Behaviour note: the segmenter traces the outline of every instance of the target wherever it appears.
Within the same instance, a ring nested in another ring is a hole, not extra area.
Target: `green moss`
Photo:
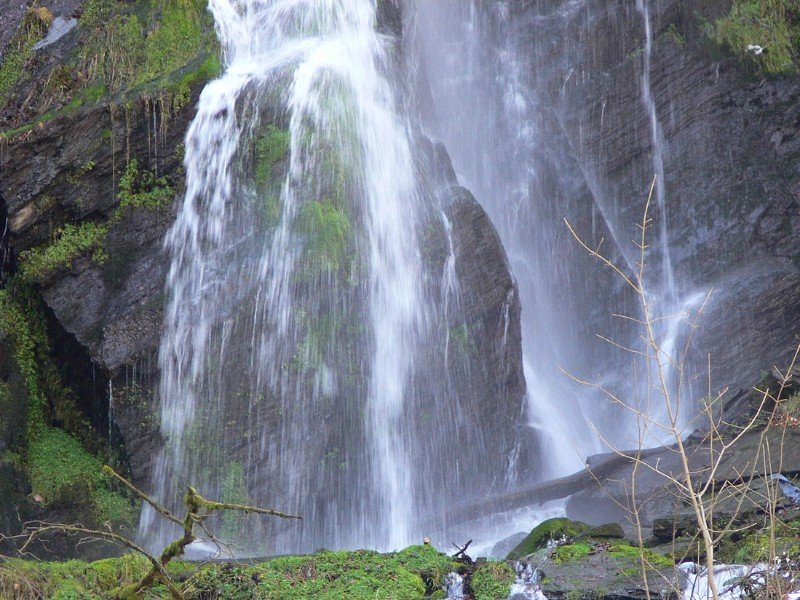
[[[627,558],[632,560],[639,561],[642,554],[648,564],[657,569],[673,567],[675,563],[671,558],[654,552],[647,548],[643,548],[622,543],[612,544],[608,549],[609,555],[621,558]]]
[[[4,106],[9,100],[24,72],[25,67],[32,55],[32,47],[44,36],[54,17],[47,8],[29,8],[18,30],[7,47],[6,52],[0,64],[0,106]]]
[[[80,443],[73,437],[58,429],[48,427],[40,431],[30,442],[28,449],[28,465],[32,488],[34,493],[43,497],[45,505],[62,496],[66,489],[74,485],[85,485],[91,488],[97,487],[103,478],[100,461],[86,453]]]
[[[139,579],[148,571],[149,563],[143,556],[132,554],[128,554],[118,558],[102,560],[91,563],[75,560],[63,562],[38,562],[13,559],[0,565],[0,597],[29,598],[44,598],[66,600],[97,600],[109,598],[109,592],[124,583]],[[17,594],[12,594],[9,590],[17,590]]]
[[[79,441],[60,429],[45,426],[39,429],[29,441],[27,453],[27,465],[33,493],[41,497],[43,505],[81,502],[85,499],[90,500],[91,508],[98,523],[111,522],[118,525],[132,526],[135,516],[134,504],[125,497],[114,492],[109,488],[102,470],[102,461],[86,452]]]
[[[276,168],[289,157],[290,133],[273,125],[269,125],[266,129],[265,133],[257,137],[254,144],[255,158],[255,165],[254,178],[258,186],[266,185],[274,178]]]
[[[557,563],[569,562],[579,560],[584,558],[592,552],[593,548],[592,544],[585,542],[576,542],[559,546],[558,545],[553,554],[553,560]]]
[[[220,502],[239,504],[249,504],[243,466],[239,461],[227,465],[223,478],[220,497]],[[245,515],[238,511],[224,511],[221,518],[222,522],[221,539],[226,540],[232,540],[243,528]]]
[[[257,187],[257,192],[263,199],[262,210],[265,222],[269,228],[277,225],[280,219],[281,211],[281,192],[288,163],[290,140],[289,132],[269,124],[263,133],[255,138],[253,145],[254,180]]]
[[[673,40],[675,44],[681,47],[685,46],[686,41],[684,37],[678,30],[676,25],[673,23],[668,26],[668,27],[664,33],[665,36]]]
[[[570,538],[583,534],[590,530],[590,526],[584,523],[564,518],[553,518],[543,522],[533,529],[524,540],[513,549],[509,554],[507,558],[513,560],[531,554],[537,550],[546,547],[549,540],[558,540],[563,537]]]
[[[473,335],[471,335],[470,328],[465,322],[449,328],[449,340],[451,347],[459,356],[467,358],[473,356],[477,353],[477,346]]]
[[[324,552],[309,556],[277,558],[250,566],[225,564],[211,564],[198,567],[175,561],[167,565],[176,580],[185,581],[179,585],[187,600],[206,598],[223,598],[230,600],[272,599],[277,600],[306,600],[310,598],[322,600],[375,600],[405,600],[422,599],[439,589],[446,573],[459,567],[457,563],[429,546],[413,546],[395,554],[381,554],[372,551]],[[12,591],[21,589],[29,593],[28,597],[93,599],[108,598],[112,590],[136,581],[148,571],[148,561],[136,555],[126,556],[89,563],[78,561],[55,563],[13,560],[0,564],[0,597],[20,597]],[[170,598],[168,592],[160,585],[145,593],[146,598]],[[426,587],[425,578],[435,580],[434,589]]]
[[[403,568],[422,577],[427,581],[434,582],[433,587],[439,587],[448,573],[458,570],[459,564],[446,555],[440,553],[430,545],[416,545],[407,548],[395,554],[393,558]]]
[[[800,55],[800,5],[794,0],[734,0],[730,12],[723,18],[716,20],[711,32],[715,40],[746,61],[751,62],[768,74],[774,75],[798,72],[798,59]],[[750,44],[762,46],[767,51],[758,56],[748,53],[747,48]]]
[[[38,281],[59,268],[69,268],[75,259],[87,253],[99,250],[108,231],[108,225],[91,222],[84,222],[77,225],[71,224],[66,224],[55,232],[54,241],[50,244],[34,248],[21,252],[19,258],[19,266],[22,277],[29,281]],[[102,261],[101,254],[97,256]]]
[[[119,204],[110,218],[105,224],[88,221],[78,224],[69,223],[56,230],[51,243],[20,252],[19,267],[21,276],[28,281],[40,281],[56,270],[63,268],[70,268],[74,260],[91,252],[93,261],[98,264],[104,264],[108,258],[103,247],[103,243],[111,227],[123,220],[128,210],[135,208],[158,209],[172,202],[175,193],[165,178],[156,177],[152,172],[139,169],[137,160],[133,159],[128,164],[119,184],[118,198]],[[74,172],[76,181],[95,166],[94,162],[88,161]]]
[[[41,338],[44,332],[36,332],[23,306],[10,294],[8,289],[0,290],[0,334],[10,343],[15,361],[25,382],[28,398],[28,404],[27,411],[29,435],[45,423],[45,397],[40,384],[37,351],[37,341],[41,346]]]
[[[500,600],[508,597],[510,588],[515,579],[515,573],[507,563],[503,562],[489,562],[475,570],[471,577],[470,584],[473,591],[475,600]]]
[[[756,532],[746,535],[736,543],[723,543],[718,552],[720,559],[739,564],[753,564],[770,560],[773,556],[773,549],[771,537],[766,530]],[[776,531],[774,551],[777,556],[786,553],[790,556],[800,556],[800,537],[789,526],[783,531]]]
[[[10,287],[17,295],[12,295],[9,289],[0,290],[0,335],[10,343],[13,355],[26,386],[28,399],[26,435],[27,445],[24,451],[24,462],[34,493],[42,497],[44,505],[88,502],[88,509],[97,523],[111,522],[118,525],[132,526],[135,516],[134,506],[126,497],[116,493],[108,485],[101,472],[102,462],[88,452],[78,440],[64,431],[50,426],[48,416],[48,396],[54,400],[54,408],[64,422],[91,432],[88,426],[65,414],[67,409],[63,406],[65,391],[61,386],[50,360],[44,320],[38,310],[36,299],[21,285],[13,283]]]
[[[80,166],[72,171],[67,177],[68,182],[73,185],[77,185],[84,176],[94,169],[96,164],[93,160],[88,160]]]
[[[330,273],[338,271],[345,265],[346,253],[350,229],[350,223],[346,212],[328,200],[306,202],[301,209],[296,221],[296,231],[305,237],[303,260],[303,278],[310,278],[323,273]]]
[[[783,414],[793,419],[800,419],[800,392],[794,394],[783,400],[780,404]]]
[[[347,598],[352,600],[381,599],[411,600],[426,597],[425,577],[437,578],[458,565],[429,546],[415,546],[396,554],[383,555],[373,551],[337,552],[325,552],[305,557],[281,557],[253,567],[237,568],[216,565],[204,570],[189,580],[184,590],[187,599],[222,597],[233,600],[255,598],[288,600],[313,598],[323,600]]]

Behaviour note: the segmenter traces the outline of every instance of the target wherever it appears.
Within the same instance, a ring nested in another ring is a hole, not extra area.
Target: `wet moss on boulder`
[[[573,538],[586,533],[592,529],[590,525],[577,521],[573,521],[566,518],[552,518],[539,524],[508,554],[507,559],[512,560],[529,555],[547,546],[549,541],[557,541],[563,538]]]

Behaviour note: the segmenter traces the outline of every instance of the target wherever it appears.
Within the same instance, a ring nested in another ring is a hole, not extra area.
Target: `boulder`
[[[557,541],[563,538],[573,538],[588,533],[592,528],[585,523],[564,518],[552,518],[541,523],[537,526],[505,557],[510,560],[529,555],[540,549],[547,547],[549,541]]]

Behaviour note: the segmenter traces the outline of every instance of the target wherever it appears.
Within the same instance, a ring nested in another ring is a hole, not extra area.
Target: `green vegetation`
[[[67,114],[86,104],[95,103],[109,92],[103,83],[97,83],[93,85],[77,91],[68,104],[57,110],[49,110],[24,125],[0,132],[0,140],[12,138],[26,133],[59,116]]]
[[[81,56],[81,66],[91,80],[99,78],[112,91],[127,87],[134,87],[165,77],[187,65],[197,56],[203,54],[218,54],[212,23],[202,0],[167,0],[153,4],[150,8],[137,14],[124,2],[113,0],[89,0],[81,21],[81,29],[88,32]],[[218,64],[218,58],[216,64],[204,61],[198,70],[209,75]]]
[[[743,58],[753,62],[766,73],[774,75],[792,73],[797,73],[800,56],[800,5],[794,0],[734,0],[730,12],[723,18],[716,21],[710,32],[717,43],[721,44]],[[749,54],[746,49],[750,45],[759,45],[767,50],[759,55]]]
[[[246,504],[249,502],[248,498],[243,466],[240,462],[233,462],[227,466],[227,469],[223,476],[220,499],[223,503]],[[241,513],[233,511],[227,511],[222,514],[222,520],[221,539],[226,540],[232,540],[237,533],[241,532],[244,524],[244,517]]]
[[[103,262],[105,253],[100,252],[103,241],[108,232],[108,225],[91,222],[85,222],[77,225],[69,223],[57,230],[54,235],[54,241],[50,244],[21,252],[19,258],[20,272],[23,278],[29,281],[35,281],[40,280],[59,268],[69,268],[75,259],[89,252],[95,252],[98,262]]]
[[[77,560],[62,562],[38,562],[15,559],[7,561],[0,566],[0,598],[47,598],[55,600],[85,600],[107,598],[110,591],[125,583],[139,578],[145,574],[149,567],[148,561],[142,555],[128,554],[118,558],[106,559],[88,563]],[[186,572],[187,566],[182,563],[171,563],[168,568],[173,573]]]
[[[276,226],[280,220],[281,208],[280,200],[282,185],[288,160],[290,143],[290,132],[270,124],[263,133],[256,138],[254,144],[254,180],[257,186],[257,192],[264,196],[263,207],[266,224],[271,227]]]
[[[289,152],[290,138],[289,132],[269,124],[264,133],[256,138],[254,146],[255,150],[255,171],[254,176],[256,183],[260,186],[267,184],[276,175],[275,171],[276,167],[286,160]]]
[[[498,600],[507,598],[511,587],[515,579],[515,573],[506,562],[488,562],[475,570],[470,580],[475,600]]]
[[[568,544],[558,546],[553,553],[553,560],[557,563],[561,563],[583,559],[591,553],[593,549],[593,545],[588,542],[575,542]]]
[[[304,204],[299,213],[296,222],[297,231],[305,237],[303,276],[309,278],[325,273],[330,273],[338,271],[345,265],[347,248],[350,229],[350,223],[346,212],[329,200],[325,199],[321,201],[309,201]]]
[[[569,539],[583,534],[590,530],[590,526],[584,523],[564,518],[555,518],[544,521],[531,531],[526,538],[511,551],[506,559],[513,560],[531,554],[537,550],[546,547],[550,540],[559,540],[564,537]]]
[[[187,600],[204,598],[297,600],[313,598],[321,600],[370,600],[381,599],[405,600],[422,599],[439,588],[447,572],[458,569],[459,565],[430,546],[412,546],[400,552],[386,555],[371,551],[337,552],[321,552],[311,556],[283,557],[250,566],[230,564],[214,564],[199,566],[176,562],[168,565],[174,580],[185,580],[179,587]],[[47,563],[12,560],[0,565],[0,597],[18,597],[11,593],[15,589],[30,592],[29,597],[43,597],[64,600],[70,599],[93,600],[108,598],[111,591],[138,580],[146,574],[149,566],[145,559],[134,555],[88,563],[78,561]],[[169,598],[169,592],[162,586],[156,586],[145,593],[144,598]]]
[[[678,30],[675,24],[673,23],[668,26],[668,27],[664,33],[664,35],[673,40],[678,46],[682,47],[685,45],[686,41],[684,37]]]
[[[126,497],[111,490],[101,472],[102,462],[87,451],[77,439],[66,432],[49,426],[50,399],[54,401],[53,409],[74,427],[87,427],[73,414],[77,411],[69,399],[69,394],[61,386],[49,355],[49,345],[45,331],[45,324],[36,300],[27,289],[16,283],[9,289],[0,290],[0,334],[11,348],[14,360],[24,381],[27,394],[27,411],[26,444],[22,456],[34,493],[41,497],[43,506],[71,504],[86,506],[90,517],[97,523],[111,522],[117,525],[132,526],[136,510]]]
[[[123,218],[127,209],[132,208],[143,208],[156,209],[172,203],[175,193],[165,177],[156,177],[151,171],[145,170],[140,171],[137,159],[132,159],[128,164],[124,173],[120,179],[119,184],[118,196],[119,204],[111,219],[111,223],[117,223]]]
[[[39,373],[37,355],[37,345],[41,346],[41,340],[42,332],[34,332],[32,323],[21,304],[14,299],[6,288],[0,291],[0,334],[11,346],[14,360],[24,380],[28,397],[28,424],[29,434],[36,428],[41,426],[45,421],[45,406],[46,400],[39,383]]]
[[[471,335],[470,328],[466,322],[449,328],[449,338],[451,346],[461,357],[469,357],[474,356],[477,352],[477,346],[473,335]]]
[[[620,558],[628,558],[632,560],[639,561],[641,556],[643,555],[647,563],[651,566],[658,569],[674,567],[674,560],[661,554],[656,553],[649,549],[623,543],[611,544],[608,549],[609,555]]]
[[[0,138],[9,138],[21,135],[58,116],[122,90],[127,90],[147,103],[158,104],[163,128],[171,116],[188,103],[192,87],[221,73],[220,52],[211,17],[204,0],[141,0],[133,3],[122,0],[88,0],[82,7],[83,13],[79,21],[77,48],[66,56],[65,63],[53,66],[48,73],[24,68],[31,63],[33,45],[44,35],[53,17],[46,8],[30,8],[0,65],[0,106],[6,105],[14,94],[29,92],[27,84],[33,76],[47,82],[43,87],[33,89],[24,117],[31,121],[19,126],[13,126],[0,134]]]
[[[76,186],[85,175],[93,170],[96,165],[95,161],[89,160],[80,166],[67,176],[68,182]]]
[[[26,65],[32,55],[32,47],[44,36],[53,20],[53,16],[47,8],[36,7],[28,9],[18,30],[7,47],[6,53],[0,65],[0,106],[5,105],[8,101],[23,73]]]
[[[91,252],[93,260],[100,265],[108,259],[103,247],[103,243],[112,226],[122,221],[127,211],[134,208],[157,209],[170,203],[174,197],[174,191],[165,178],[155,176],[152,172],[139,169],[137,160],[133,159],[128,164],[119,182],[118,198],[119,204],[107,222],[99,223],[88,221],[76,225],[68,223],[55,231],[52,243],[30,249],[20,253],[19,262],[21,276],[28,281],[40,281],[56,270],[62,268],[70,268],[74,260]],[[91,160],[77,170],[79,172],[87,165],[95,166]]]
[[[80,442],[62,430],[50,427],[45,427],[29,440],[28,451],[28,472],[34,494],[42,498],[42,504],[46,506],[51,503],[72,500],[77,504],[88,502],[97,523],[112,522],[117,525],[125,524],[131,528],[134,524],[135,512],[133,503],[123,496],[110,490],[102,472],[102,461],[86,452]]]
[[[755,564],[760,562],[769,561],[771,557],[785,553],[791,556],[800,556],[800,521],[785,523],[777,520],[774,538],[774,544],[768,528],[764,528],[744,535],[735,542],[730,538],[723,541],[718,550],[719,560],[739,564]]]
[[[402,600],[426,597],[427,581],[434,582],[437,589],[447,572],[456,567],[452,561],[429,546],[415,546],[392,555],[382,555],[374,551],[338,552],[324,552],[308,557],[290,557],[278,558],[256,566],[243,568],[215,566],[203,570],[188,581],[184,591],[187,598],[223,597],[233,600],[255,598],[290,600],[312,598],[327,600],[346,598],[355,600],[376,598]]]

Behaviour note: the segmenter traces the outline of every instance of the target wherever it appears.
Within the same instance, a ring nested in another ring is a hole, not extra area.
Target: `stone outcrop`
[[[190,87],[175,101],[175,91],[159,89],[163,82],[136,89],[107,93],[74,107],[62,107],[39,122],[7,130],[0,149],[0,190],[8,215],[8,241],[26,278],[34,285],[68,343],[54,345],[55,360],[79,377],[100,381],[101,396],[82,403],[88,412],[94,403],[112,425],[105,431],[120,448],[136,483],[151,481],[153,462],[164,443],[159,431],[159,414],[157,352],[162,329],[168,257],[163,249],[164,236],[174,219],[183,184],[182,143],[205,79],[192,76]],[[452,316],[461,347],[451,365],[458,392],[472,398],[470,422],[484,422],[496,442],[481,452],[487,463],[504,467],[483,469],[488,486],[503,479],[509,455],[518,440],[508,436],[521,412],[525,391],[521,361],[518,293],[502,246],[491,222],[469,192],[458,186],[450,171],[433,177],[451,223],[464,312]],[[38,270],[24,266],[31,251],[42,253],[56,244],[67,227],[78,227],[77,251],[73,247]],[[171,191],[168,201],[136,203],[122,181],[130,173],[141,187],[148,185]],[[54,59],[49,53],[66,56],[79,39],[73,32],[54,48],[45,48],[36,62],[46,73]],[[386,31],[399,32],[399,13],[391,1],[380,3]],[[202,68],[206,56],[200,55],[171,77],[171,81],[185,79]],[[90,371],[74,362],[73,343],[92,360]],[[441,230],[431,244],[439,250],[448,247]],[[427,159],[447,163],[446,155],[440,147]],[[277,429],[275,414],[260,426]],[[420,172],[430,170],[432,165],[419,164]],[[14,397],[17,405],[24,405],[23,397]],[[99,239],[88,237],[100,229]]]
[[[650,81],[663,140],[667,228],[672,262],[681,298],[714,289],[693,344],[698,363],[693,368],[705,382],[706,355],[711,354],[713,388],[739,388],[755,380],[764,364],[784,364],[791,357],[800,329],[800,262],[797,250],[800,239],[800,175],[796,160],[800,145],[800,78],[794,74],[771,78],[755,70],[744,48],[719,48],[709,35],[707,25],[724,16],[732,4],[727,1],[660,0],[648,2],[653,40]],[[655,168],[651,151],[650,113],[642,100],[642,78],[646,61],[644,20],[635,3],[620,0],[597,2],[513,2],[497,43],[515,47],[522,80],[535,91],[535,110],[548,107],[539,117],[547,155],[570,157],[561,161],[561,179],[572,183],[573,196],[563,204],[562,213],[569,217],[573,201],[581,212],[593,211],[608,227],[612,238],[632,265],[637,253],[631,244]],[[660,214],[654,206],[650,245],[651,289],[658,289]]]

